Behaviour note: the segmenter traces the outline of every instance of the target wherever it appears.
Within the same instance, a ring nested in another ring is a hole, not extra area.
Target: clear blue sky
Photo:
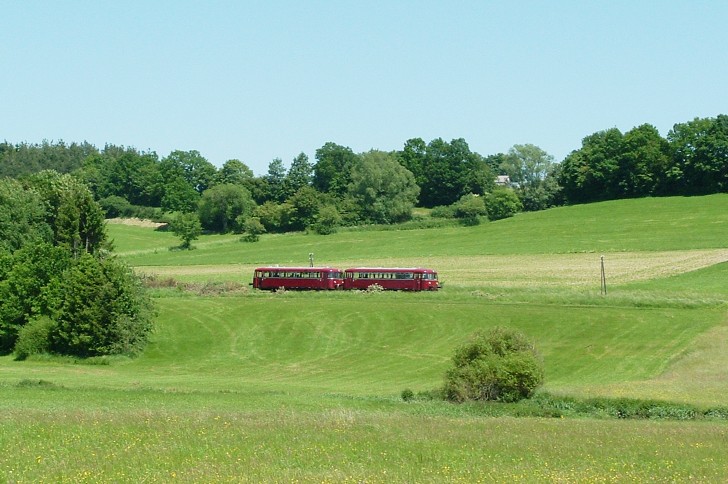
[[[645,122],[655,125],[664,136],[675,123],[728,113],[728,1],[421,1],[102,1],[0,0],[0,138],[13,143],[48,140],[87,141],[101,148],[106,142],[156,151],[162,158],[174,150],[196,150],[219,167],[226,159],[239,158],[260,175],[277,156],[287,165],[301,151],[314,160],[315,150],[330,140],[356,151],[400,149],[408,138],[464,138],[482,156],[506,151],[515,144],[536,144],[560,161],[588,134],[615,126],[624,132]]]

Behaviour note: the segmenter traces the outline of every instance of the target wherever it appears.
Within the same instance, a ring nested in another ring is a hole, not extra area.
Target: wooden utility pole
[[[601,286],[600,293],[605,296],[607,295],[606,277],[605,274],[604,258],[603,254],[600,258],[601,262]]]

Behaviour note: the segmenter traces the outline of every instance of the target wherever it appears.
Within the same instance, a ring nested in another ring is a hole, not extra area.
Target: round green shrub
[[[17,360],[25,360],[31,355],[47,353],[50,349],[49,334],[56,324],[53,320],[47,316],[39,316],[32,319],[25,325],[20,328],[14,350],[15,356]]]
[[[453,368],[447,371],[443,391],[445,398],[453,402],[478,401],[492,401],[513,402],[530,397],[543,382],[544,374],[543,364],[532,343],[522,333],[511,329],[498,327],[486,333],[480,331],[473,334],[468,342],[456,349],[453,359]]]

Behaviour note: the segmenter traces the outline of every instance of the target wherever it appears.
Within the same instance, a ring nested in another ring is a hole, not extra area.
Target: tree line
[[[309,229],[328,234],[341,225],[401,223],[412,218],[414,207],[432,208],[434,216],[459,218],[468,223],[508,216],[521,210],[540,210],[558,205],[647,196],[690,195],[724,192],[728,187],[728,116],[720,115],[715,118],[699,118],[675,125],[664,139],[653,125],[645,124],[623,133],[613,128],[591,134],[559,164],[541,148],[530,144],[513,146],[508,152],[484,156],[471,150],[464,139],[408,139],[401,150],[355,153],[348,147],[330,142],[316,150],[313,162],[302,152],[291,161],[289,167],[279,158],[270,161],[267,172],[257,177],[245,163],[233,158],[217,168],[197,151],[174,151],[165,157],[128,147],[107,145],[100,150],[87,143],[0,144],[0,176],[22,177],[44,168],[69,173],[86,184],[109,216],[156,215],[163,213],[196,214],[202,229],[219,232],[240,231],[253,236],[264,231],[277,232]]]
[[[651,196],[690,195],[703,195],[728,191],[728,115],[719,115],[715,118],[697,118],[688,122],[675,124],[664,139],[655,128],[648,124],[641,125],[623,134],[616,128],[598,132],[584,138],[581,148],[570,153],[559,166],[558,181],[562,188],[564,201],[568,203],[584,203],[605,200]]]

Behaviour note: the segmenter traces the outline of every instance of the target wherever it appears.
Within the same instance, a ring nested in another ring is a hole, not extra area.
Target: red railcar
[[[328,267],[260,267],[255,270],[252,284],[254,288],[275,290],[280,288],[291,289],[330,290],[343,288],[343,275],[340,269]]]
[[[376,284],[387,290],[409,290],[413,291],[432,290],[437,290],[440,286],[437,276],[437,274],[434,270],[425,268],[350,268],[345,270],[344,277],[344,289],[366,289],[371,285]]]

